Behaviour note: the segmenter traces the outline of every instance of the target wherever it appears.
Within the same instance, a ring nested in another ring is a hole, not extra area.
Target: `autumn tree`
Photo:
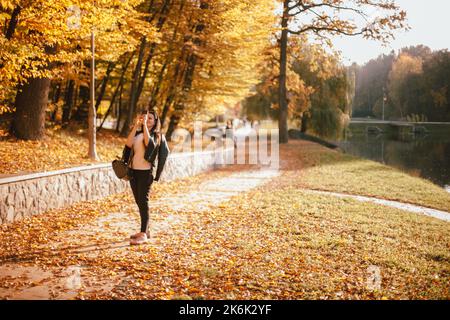
[[[142,1],[133,0],[127,1],[79,1],[75,7],[70,1],[39,1],[1,1],[2,15],[8,22],[7,31],[1,35],[0,42],[2,55],[0,65],[1,71],[0,82],[5,88],[0,97],[4,109],[9,106],[4,103],[13,97],[15,113],[11,130],[17,137],[27,139],[40,139],[43,135],[45,110],[47,103],[50,80],[71,68],[80,67],[78,61],[89,60],[90,34],[94,29],[97,35],[96,48],[96,58],[113,61],[123,53],[135,47],[137,43],[134,37],[136,33],[152,35],[154,30],[151,26],[145,24],[136,10],[137,5]],[[79,18],[75,28],[71,28],[74,12]]]
[[[450,53],[446,50],[439,50],[425,56],[423,60],[420,56],[412,57],[413,60],[418,60],[421,68],[418,70],[416,65],[403,77],[401,83],[395,87],[403,115],[406,120],[415,121],[450,121],[450,115],[450,79]]]
[[[334,52],[328,52],[318,43],[309,43],[305,35],[289,39],[286,82],[288,99],[288,117],[291,122],[300,127],[302,132],[311,131],[320,136],[333,136],[340,132],[349,118],[354,89],[353,78],[346,68],[341,64],[339,55]],[[256,94],[245,101],[244,106],[246,113],[253,118],[264,119],[268,116],[278,119],[279,109],[277,104],[278,98],[278,81],[279,69],[277,47],[273,46],[266,50],[266,58],[262,64],[263,79],[255,88]]]
[[[288,57],[286,83],[288,99],[288,114],[290,119],[297,119],[310,108],[310,96],[314,90],[313,86],[308,85],[300,75],[298,71],[301,63],[305,72],[315,72],[316,62],[315,57],[318,52],[313,48],[309,44],[306,39],[291,39],[289,43],[289,53]],[[264,98],[261,105],[256,105],[252,106],[248,101],[244,104],[247,112],[253,113],[258,119],[261,114],[279,117],[280,111],[277,103],[279,99],[279,77],[278,48],[275,44],[266,48],[264,52],[264,59],[259,66],[259,71],[262,75],[262,80],[255,88],[258,96],[262,95]],[[257,101],[262,98],[250,98],[249,100]],[[268,107],[271,110],[263,110]]]
[[[148,100],[148,104],[160,111],[162,121],[168,130],[167,134],[168,138],[177,126],[187,126],[193,119],[204,120],[218,112],[222,112],[225,105],[233,105],[247,95],[251,86],[258,82],[259,75],[255,70],[255,66],[261,59],[261,52],[267,44],[274,29],[275,20],[273,14],[274,5],[272,1],[261,1],[256,4],[248,0],[229,0],[221,2],[207,1],[180,1],[168,16],[166,32],[162,36],[163,40],[156,50],[151,72],[154,76],[150,78],[148,84],[149,90],[143,93],[143,99]],[[242,14],[250,14],[253,19],[242,19]]]
[[[204,119],[235,104],[249,94],[249,89],[260,80],[255,66],[262,60],[262,51],[270,40],[275,28],[274,3],[270,0],[259,1],[243,0],[205,1],[187,0],[105,1],[80,1],[74,9],[68,0],[55,3],[51,1],[21,2],[21,11],[14,13],[17,1],[9,1],[10,6],[3,6],[3,16],[14,26],[14,15],[18,16],[18,28],[0,40],[6,45],[1,49],[3,60],[1,80],[7,90],[2,91],[1,101],[5,107],[16,104],[16,109],[31,110],[29,106],[22,106],[16,97],[21,91],[16,87],[28,85],[34,79],[46,79],[45,85],[35,91],[41,94],[38,111],[33,113],[39,120],[33,119],[41,131],[47,103],[53,121],[61,121],[64,126],[72,119],[85,123],[89,101],[90,52],[89,37],[94,27],[96,38],[96,73],[97,79],[95,108],[103,117],[102,124],[111,113],[117,118],[116,128],[124,134],[128,129],[134,115],[138,110],[148,106],[159,111],[165,127],[187,126],[194,119]],[[78,28],[70,28],[77,7],[79,20]],[[23,10],[28,10],[26,15],[30,20],[20,19]],[[51,45],[52,52],[44,52],[45,45]],[[24,137],[14,125],[14,132],[19,136]],[[18,120],[24,117],[18,111],[15,116]],[[241,19],[245,15],[253,19]],[[109,104],[105,111],[104,104]]]
[[[388,84],[389,96],[391,103],[390,113],[395,116],[400,117],[401,120],[406,116],[405,111],[405,106],[404,104],[405,98],[401,89],[406,80],[410,75],[422,73],[422,66],[423,62],[420,57],[412,57],[405,53],[401,53],[393,63],[389,76]]]
[[[386,94],[388,79],[392,64],[396,57],[394,50],[389,54],[383,54],[374,59],[372,59],[362,66],[355,66],[354,68],[356,75],[355,96],[353,106],[353,111],[352,115],[355,117],[359,117],[374,116],[374,105],[380,105],[383,98],[383,87]]]
[[[280,56],[279,103],[280,113],[279,117],[280,143],[288,143],[288,131],[287,122],[288,106],[286,84],[286,74],[288,41],[289,35],[297,35],[311,33],[323,41],[330,43],[330,36],[338,35],[355,36],[360,35],[366,38],[385,42],[393,38],[393,30],[406,27],[404,22],[407,14],[397,6],[394,1],[370,0],[323,0],[319,1],[313,0],[282,0],[283,6],[281,18],[281,34],[279,42]],[[368,12],[377,9],[380,13],[375,16],[370,17]]]
[[[264,59],[263,53],[268,44],[275,27],[275,18],[273,14],[274,6],[273,1],[249,1],[229,0],[221,6],[214,5],[212,10],[217,18],[214,24],[209,23],[207,32],[208,36],[205,42],[202,54],[202,62],[198,67],[196,75],[193,80],[191,95],[187,102],[194,115],[200,113],[198,106],[203,105],[208,106],[209,111],[205,114],[210,116],[216,113],[223,113],[225,105],[232,106],[250,94],[250,89],[260,81],[260,73],[257,67]],[[241,19],[246,15],[251,16],[253,19]]]
[[[129,130],[129,126],[136,113],[136,108],[147,78],[150,66],[155,54],[155,50],[159,42],[159,36],[149,40],[146,35],[142,37],[141,36],[139,48],[136,55],[137,59],[135,65],[131,81],[130,98],[128,105],[128,110],[124,125],[121,132],[122,136],[126,136]],[[158,34],[160,34],[167,20],[171,10],[174,5],[175,1],[169,0],[164,0],[160,1],[151,1],[140,9],[149,13],[146,19],[147,22],[153,24]]]
[[[418,120],[423,121],[448,121],[450,114],[450,97],[447,89],[450,85],[449,74],[450,53],[446,50],[433,51],[424,45],[416,45],[418,46],[401,48],[398,52],[392,52],[388,55],[383,55],[371,60],[362,66],[354,66],[356,77],[356,84],[353,116],[376,116],[381,118],[382,112],[382,104],[383,88],[385,88],[386,99],[385,106],[385,118],[392,120],[404,119],[414,121]]]

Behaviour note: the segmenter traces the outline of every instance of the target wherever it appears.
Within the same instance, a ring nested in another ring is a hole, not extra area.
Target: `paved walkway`
[[[69,299],[77,297],[80,289],[84,288],[88,293],[90,284],[95,284],[95,290],[106,292],[126,286],[127,278],[126,274],[117,274],[113,282],[103,282],[96,278],[95,274],[91,274],[81,266],[76,265],[65,268],[53,267],[55,268],[44,269],[40,267],[21,265],[17,263],[7,263],[0,265],[0,298],[13,299]],[[201,212],[228,200],[233,196],[259,186],[268,182],[279,174],[279,170],[261,169],[259,170],[248,170],[232,173],[223,178],[207,180],[201,183],[190,193],[173,194],[169,193],[156,201],[150,201],[151,223],[151,237],[149,242],[157,249],[160,245],[158,236],[171,228],[182,227],[186,221],[183,215],[166,214],[162,211],[169,209],[177,211],[188,209]],[[86,258],[94,258],[101,252],[107,251],[116,253],[120,250],[125,257],[129,248],[129,240],[124,236],[122,241],[97,241],[101,244],[86,239],[92,239],[108,230],[108,233],[128,235],[136,232],[136,217],[126,212],[114,212],[97,219],[92,223],[66,232],[61,236],[61,242],[52,244],[57,255],[59,250],[63,250],[67,253],[76,254],[83,253]],[[72,239],[79,246],[67,246],[67,239]]]
[[[348,194],[317,190],[305,189],[309,192],[314,193],[329,195],[344,198],[351,198],[359,201],[366,202],[370,202],[388,206],[412,212],[429,216],[442,220],[450,222],[450,214],[449,212],[433,209],[411,204],[395,201],[357,195],[352,195]]]

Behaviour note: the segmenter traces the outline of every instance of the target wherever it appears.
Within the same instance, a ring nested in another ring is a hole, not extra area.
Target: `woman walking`
[[[136,117],[132,130],[128,136],[123,152],[123,158],[130,169],[130,184],[136,204],[138,205],[141,222],[140,232],[135,234],[130,237],[130,245],[136,245],[141,244],[146,242],[150,236],[149,227],[149,218],[148,195],[153,181],[158,181],[163,170],[165,163],[170,151],[166,140],[164,136],[161,132],[161,125],[160,120],[157,114],[154,110],[146,110]],[[155,159],[158,159],[155,177],[154,175]]]

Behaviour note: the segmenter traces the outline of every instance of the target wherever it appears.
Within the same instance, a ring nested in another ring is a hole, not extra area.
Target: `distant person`
[[[257,120],[253,120],[255,121],[252,121],[252,128],[256,131],[254,132],[258,133],[259,127],[259,122]]]
[[[130,169],[130,184],[136,204],[138,205],[141,222],[140,232],[135,234],[130,237],[130,245],[137,245],[145,243],[150,236],[149,229],[149,216],[148,195],[153,181],[159,181],[159,179],[170,151],[165,137],[161,132],[161,125],[160,120],[156,112],[152,110],[146,110],[136,117],[133,127],[128,136],[123,152],[123,158]],[[158,158],[158,163],[155,176],[153,174],[156,158]]]
[[[225,128],[226,132],[232,132],[234,131],[234,127],[232,122],[231,120],[227,120],[226,126]]]
[[[240,124],[240,120],[236,118],[232,120],[233,129],[239,128],[238,127]]]
[[[244,121],[244,129],[245,127],[248,131],[249,130],[251,129],[251,125],[250,120],[249,122],[246,118]]]
[[[227,120],[225,131],[225,135],[224,133],[223,137],[224,138],[228,137],[232,139],[235,145],[236,145],[235,136],[235,129],[232,120]]]

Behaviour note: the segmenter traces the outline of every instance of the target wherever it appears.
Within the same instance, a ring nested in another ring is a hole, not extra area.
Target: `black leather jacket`
[[[148,145],[145,149],[144,159],[150,163],[152,168],[152,176],[154,172],[153,170],[156,158],[158,158],[158,162],[156,171],[156,175],[154,175],[154,180],[159,181],[160,176],[162,172],[167,159],[170,152],[165,136],[161,134],[161,143],[157,146],[155,136],[151,133]],[[122,159],[128,164],[129,164],[134,155],[133,149],[125,145],[122,155]],[[141,131],[137,131],[135,136],[143,132]]]

